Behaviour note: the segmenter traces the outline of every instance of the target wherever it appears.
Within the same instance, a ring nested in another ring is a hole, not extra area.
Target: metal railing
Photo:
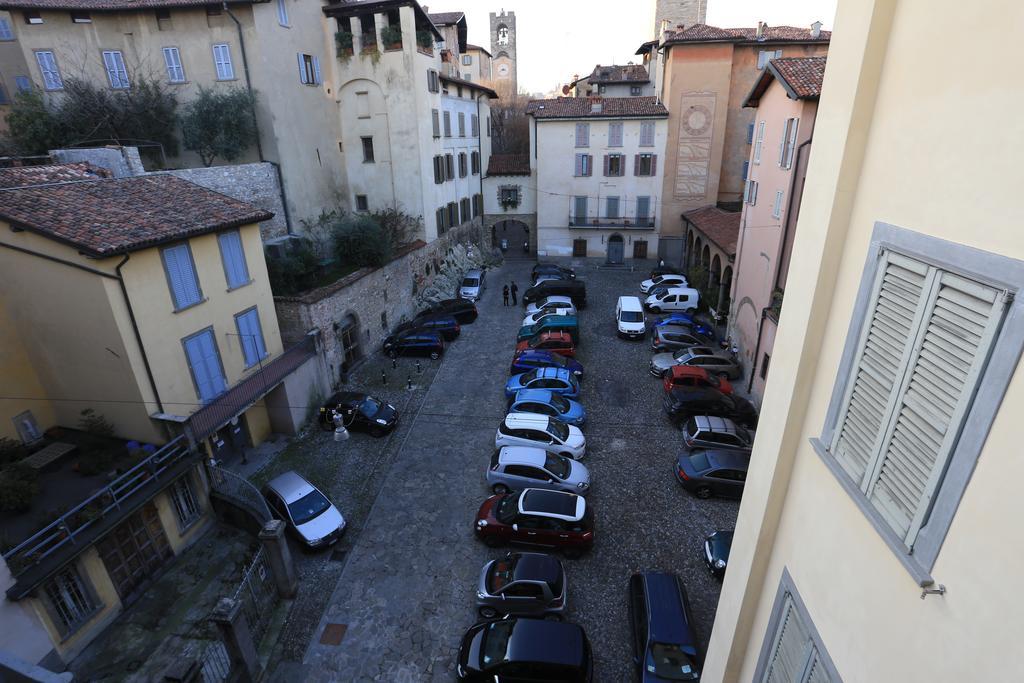
[[[141,488],[164,477],[167,471],[190,454],[185,437],[179,436],[125,472],[112,482],[60,516],[37,533],[2,554],[15,576],[70,544],[76,544],[78,536],[98,523],[107,515],[120,509]]]
[[[222,640],[218,638],[205,646],[199,657],[203,683],[219,683],[226,680],[230,677],[232,668],[230,657]]]
[[[246,568],[241,581],[231,598],[240,602],[242,612],[245,618],[254,644],[258,647],[267,630],[271,616],[278,600],[278,594],[272,573],[263,549],[261,548]]]
[[[578,216],[570,214],[568,218],[568,226],[576,228],[600,228],[653,229],[655,225],[655,219],[653,215],[645,217],[638,217]]]
[[[215,465],[208,465],[207,470],[209,477],[211,492],[221,496],[254,516],[261,526],[274,518],[264,498],[257,487],[240,475]]]

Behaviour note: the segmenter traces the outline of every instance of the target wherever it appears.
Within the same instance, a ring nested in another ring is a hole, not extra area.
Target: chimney
[[[765,38],[765,29],[767,28],[767,24],[765,22],[759,21],[757,26],[756,33],[756,39],[762,42]]]
[[[427,14],[429,13],[429,9],[427,5],[422,5],[422,9],[425,14]]]
[[[816,21],[811,24],[810,29],[812,39],[816,39],[820,38],[821,30],[822,26],[822,22]]]
[[[588,98],[590,102],[590,109],[591,113],[602,113],[603,104],[601,98],[598,96],[590,96]]]
[[[663,19],[660,24],[658,36],[659,42],[664,39],[664,34],[669,30],[670,24],[669,20]]]

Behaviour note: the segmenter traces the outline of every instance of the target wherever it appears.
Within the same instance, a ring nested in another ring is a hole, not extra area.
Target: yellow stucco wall
[[[1024,507],[1016,485],[1024,475],[1016,423],[1024,407],[1024,370],[1017,366],[931,574],[949,590],[944,596],[920,599],[921,590],[811,448],[808,439],[821,433],[876,220],[992,253],[1024,259],[1014,172],[1024,132],[1019,114],[1024,92],[1003,79],[1004,65],[1016,57],[1013,43],[988,40],[989,27],[1024,24],[1024,6],[1010,1],[984,2],[965,15],[951,3],[920,0],[840,1],[781,320],[758,434],[705,670],[707,680],[749,681],[754,672],[782,571],[787,567],[824,645],[844,681],[1007,681],[1024,679],[1024,666],[1013,656],[1024,598],[1013,589],[1024,569],[1018,526]],[[929,43],[934,36],[955,34],[961,39],[957,55],[936,63]],[[965,102],[986,102],[984,122],[964,116]]]
[[[152,499],[171,549],[176,556],[185,549],[205,531],[213,519],[212,511],[209,504],[207,488],[198,470],[194,468],[182,477],[188,479],[197,503],[201,512],[200,516],[184,529],[181,530],[170,494],[167,488]]]
[[[272,432],[272,430],[269,416],[265,404],[262,400],[255,404],[245,412],[245,417],[253,447],[257,446],[268,438]]]
[[[19,398],[0,398],[0,438],[9,438],[17,441],[21,440],[12,418],[26,411],[31,411],[40,430],[44,431],[56,424],[55,412],[41,381],[30,358],[29,352],[21,337],[20,328],[9,314],[6,290],[0,288],[0,376],[3,380],[2,396]]]

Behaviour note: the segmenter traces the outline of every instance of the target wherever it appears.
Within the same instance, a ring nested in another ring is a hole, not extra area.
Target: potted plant
[[[381,32],[381,36],[385,49],[397,49],[402,47],[402,34],[400,26],[385,26]]]
[[[353,33],[346,31],[338,31],[335,35],[336,44],[338,57],[344,60],[353,55]]]
[[[417,46],[422,49],[432,51],[434,42],[432,33],[428,30],[420,30],[416,32],[416,38]]]

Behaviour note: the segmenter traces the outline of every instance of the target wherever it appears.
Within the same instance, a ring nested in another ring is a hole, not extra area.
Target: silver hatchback
[[[660,377],[674,366],[679,365],[698,367],[705,369],[710,375],[722,377],[723,376],[731,380],[739,379],[742,374],[742,366],[737,362],[726,356],[717,354],[711,347],[696,346],[682,349],[672,353],[658,353],[651,357],[650,368],[651,374]]]
[[[321,548],[334,544],[346,530],[346,522],[338,509],[314,486],[300,475],[292,470],[276,477],[266,484],[262,492],[275,517],[283,520],[302,543],[311,548]]]
[[[494,493],[506,493],[510,491],[519,491],[529,488],[541,488],[571,492],[580,495],[586,495],[590,489],[590,477],[588,469],[582,464],[566,457],[548,452],[540,448],[517,446],[506,446],[494,452],[486,478]]]
[[[465,273],[459,289],[459,298],[475,302],[480,299],[485,288],[486,276],[486,271],[481,269],[472,269]]]
[[[488,562],[481,571],[476,596],[479,615],[485,619],[493,619],[501,615],[521,615],[560,619],[566,608],[566,579],[563,565],[559,560],[547,554],[535,553],[509,553],[504,558]]]

